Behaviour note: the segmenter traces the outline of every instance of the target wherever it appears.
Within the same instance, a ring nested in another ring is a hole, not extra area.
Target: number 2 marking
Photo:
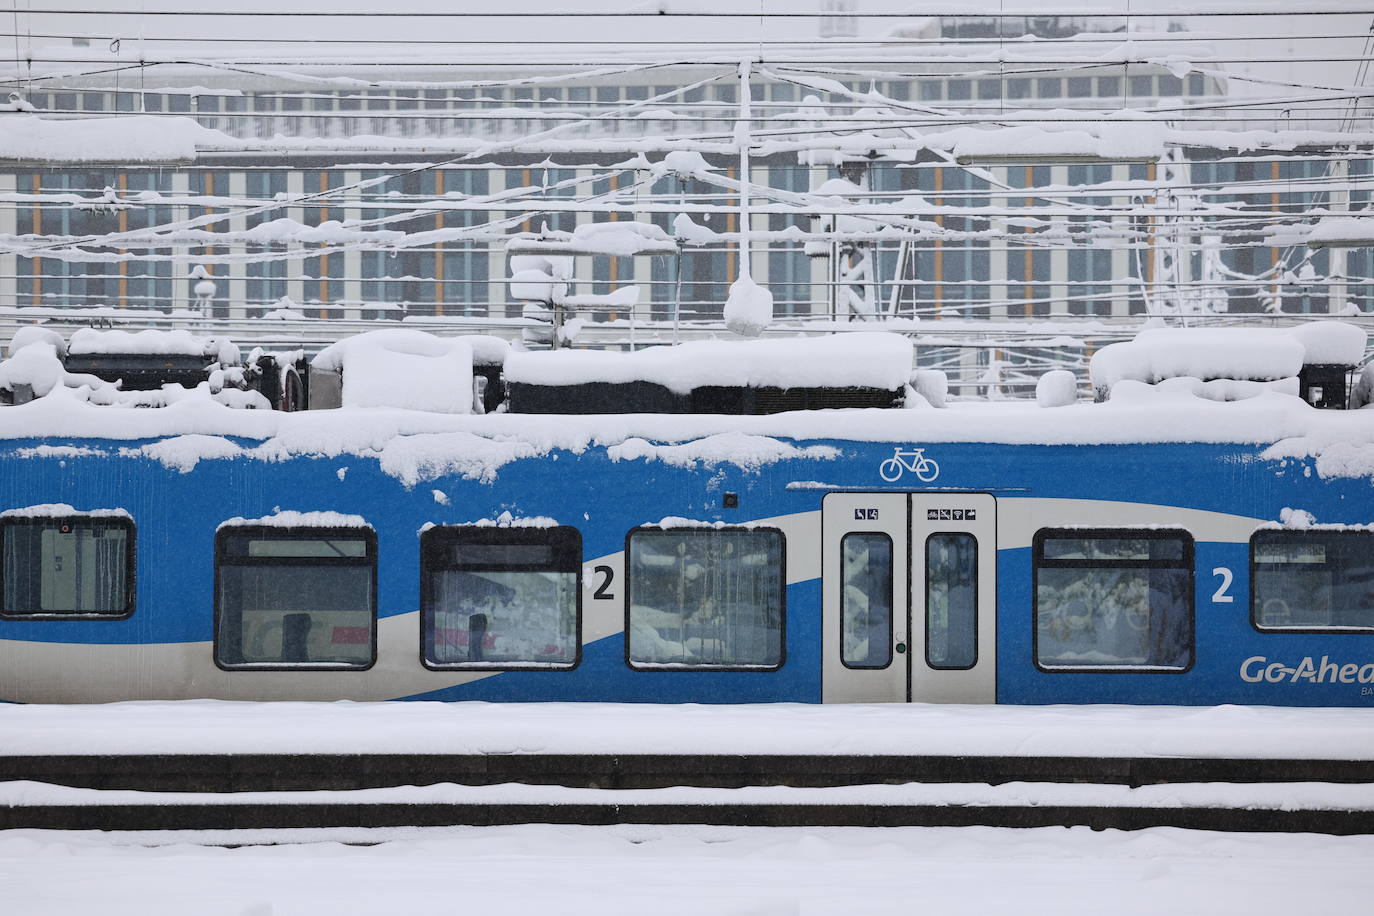
[[[594,566],[593,574],[602,574],[604,577],[600,584],[595,590],[593,594],[593,599],[609,599],[613,600],[615,596],[607,591],[614,580],[614,571],[612,567],[604,565]]]
[[[1229,568],[1221,567],[1212,569],[1212,574],[1221,578],[1221,583],[1213,595],[1211,600],[1215,603],[1233,603],[1234,597],[1227,592],[1233,580],[1233,573]]]

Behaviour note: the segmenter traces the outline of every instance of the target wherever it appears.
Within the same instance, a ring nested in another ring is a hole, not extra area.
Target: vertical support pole
[[[739,117],[735,129],[735,140],[739,147],[739,179],[740,183],[739,204],[739,266],[737,277],[741,279],[751,279],[750,228],[751,221],[749,188],[751,178],[749,149],[750,145],[751,103],[751,79],[752,67],[750,59],[743,59],[739,65],[740,93]]]

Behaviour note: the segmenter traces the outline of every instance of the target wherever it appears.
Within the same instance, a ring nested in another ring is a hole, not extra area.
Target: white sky
[[[25,34],[17,43],[21,56],[32,35],[81,33],[103,38],[245,38],[296,36],[303,38],[452,39],[528,42],[655,40],[671,44],[720,40],[723,34],[735,41],[758,41],[760,20],[669,17],[492,19],[474,18],[369,19],[161,16],[141,15],[160,10],[192,14],[197,10],[225,10],[227,5],[209,0],[131,3],[115,0],[15,0],[15,10],[0,13],[1,31]],[[1252,40],[1257,37],[1316,35],[1365,35],[1371,19],[1367,4],[1345,0],[1306,0],[1309,8],[1329,10],[1350,9],[1350,16],[1238,16],[1192,17],[1192,29],[1252,38],[1243,48],[1253,57],[1277,45],[1285,49],[1272,57],[1356,56],[1363,45],[1362,39],[1328,40],[1312,45]],[[815,12],[820,0],[762,0],[737,4],[724,0],[679,0],[675,2],[633,1],[571,4],[562,0],[505,0],[455,4],[450,0],[403,0],[386,8],[397,11],[491,11],[525,13],[568,11],[714,11]],[[1096,2],[1085,0],[988,0],[912,4],[907,0],[855,0],[859,12],[898,13],[915,10],[913,19],[939,12],[1039,13],[1080,10],[1129,15],[1132,1]],[[768,38],[813,41],[820,35],[818,19],[769,19],[764,27]],[[296,11],[377,10],[372,0],[296,0],[290,7]],[[1205,0],[1206,10],[1290,10],[1295,4],[1281,0]],[[904,24],[902,19],[863,19],[860,37],[877,38]],[[1134,1],[1134,10],[1190,12],[1200,5],[1178,1],[1150,2]],[[111,11],[86,15],[56,15],[42,12],[74,8]],[[279,8],[268,2],[244,2],[243,7],[268,10]],[[1158,25],[1161,20],[1137,19],[1147,29]],[[48,42],[35,36],[34,45]]]

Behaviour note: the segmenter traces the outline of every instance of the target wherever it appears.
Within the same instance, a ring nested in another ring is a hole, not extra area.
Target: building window
[[[627,538],[627,662],[635,669],[713,669],[774,670],[784,662],[784,538],[776,529],[720,529],[714,528],[646,529],[634,529]]]
[[[892,661],[893,635],[892,606],[893,584],[893,546],[890,536],[880,533],[856,533],[845,534],[841,542],[842,567],[841,576],[840,613],[842,636],[842,661],[846,668],[877,669],[886,668]]]
[[[366,669],[374,663],[376,650],[376,534],[370,527],[287,527],[247,524],[222,526],[216,537],[215,650],[217,664],[224,668]]]
[[[0,519],[0,616],[25,619],[78,618],[127,618],[134,610],[135,527],[131,519],[122,514],[72,515],[52,516],[11,515]]]
[[[1184,531],[1160,529],[1041,529],[1033,539],[1034,574],[1035,659],[1038,668],[1051,671],[1185,671],[1193,661],[1193,538]]]
[[[471,525],[428,528],[421,536],[421,592],[423,659],[428,668],[572,668],[578,663],[580,643],[580,594],[581,538],[577,529],[568,526],[503,528]]]
[[[1374,631],[1374,531],[1264,529],[1256,532],[1250,540],[1251,614],[1255,627],[1260,630],[1335,631]]]

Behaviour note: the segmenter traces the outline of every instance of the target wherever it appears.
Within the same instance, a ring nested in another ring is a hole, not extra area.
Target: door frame
[[[898,702],[991,703],[996,701],[997,589],[997,500],[990,492],[890,491],[833,491],[822,496],[821,548],[822,552],[822,702]],[[889,664],[881,668],[856,668],[844,664],[842,607],[843,537],[857,533],[885,534],[892,541],[892,647]],[[926,544],[930,535],[970,533],[976,540],[975,663],[968,668],[935,668],[927,659]]]

